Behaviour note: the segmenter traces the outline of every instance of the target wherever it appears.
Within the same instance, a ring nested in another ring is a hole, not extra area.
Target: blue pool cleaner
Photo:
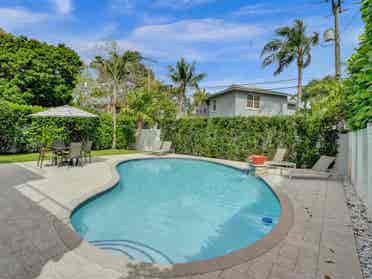
[[[269,217],[264,217],[263,216],[262,221],[267,224],[272,224],[273,223],[273,219]]]

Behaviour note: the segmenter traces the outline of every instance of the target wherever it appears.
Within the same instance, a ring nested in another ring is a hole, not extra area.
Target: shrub
[[[99,124],[97,127],[97,137],[95,142],[94,140],[93,148],[98,150],[105,149],[110,149],[112,145],[112,131],[113,133],[112,124],[112,116],[108,113],[101,113],[99,119]]]
[[[80,142],[88,139],[94,142],[97,140],[97,127],[99,127],[99,119],[95,118],[69,118],[47,117],[33,117],[31,124],[26,129],[28,147],[28,151],[35,151],[37,146],[41,143],[45,145],[50,145],[54,139],[61,139],[68,143],[75,141],[79,141]]]
[[[366,127],[368,121],[372,121],[372,0],[363,0],[361,11],[363,20],[365,24],[365,32],[361,35],[359,46],[348,62],[348,70],[350,77],[346,81],[346,92],[348,96],[347,100],[348,102],[347,110],[348,114],[348,125],[354,130],[360,129]]]
[[[0,100],[0,153],[22,151],[20,152],[26,151],[26,146],[27,144],[25,128],[31,123],[31,119],[28,115],[38,111],[40,111],[41,107],[34,107],[26,105],[21,105],[15,104],[5,101]]]
[[[111,148],[112,140],[112,115],[105,113],[99,113],[97,118],[68,118],[46,117],[38,117],[32,118],[28,115],[42,110],[42,108],[16,104],[0,100],[0,153],[31,152],[35,152],[40,144],[46,145],[50,145],[54,139],[61,139],[68,143],[75,141],[82,141],[88,139],[93,141],[93,149],[107,149]],[[117,148],[127,149],[128,145],[134,142],[135,122],[122,113],[118,116],[117,140]]]
[[[134,137],[135,131],[135,121],[123,113],[120,113],[117,118],[117,149],[127,149],[129,145],[135,141]],[[97,127],[97,138],[94,145],[94,149],[110,149],[112,145],[112,134],[113,132],[112,115],[108,113],[101,113],[99,119],[99,124]]]
[[[318,159],[320,155],[335,155],[337,151],[336,141],[337,137],[337,133],[333,128],[332,122],[324,119],[295,115],[297,116],[252,117],[183,118],[165,123],[162,128],[163,132],[162,137],[173,142],[178,153],[200,156],[220,158],[232,160],[244,160],[247,155],[256,153],[260,154],[264,154],[272,157],[275,152],[277,147],[281,146],[287,148],[289,152],[289,160],[296,162],[298,166],[312,166],[314,162]]]
[[[120,149],[127,149],[129,145],[133,144],[135,141],[136,124],[135,120],[125,113],[121,112],[118,116],[117,121],[117,148]]]

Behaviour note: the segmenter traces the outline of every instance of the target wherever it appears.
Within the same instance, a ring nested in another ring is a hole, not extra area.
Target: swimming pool
[[[281,212],[279,200],[263,180],[246,174],[240,170],[219,164],[197,160],[161,158],[157,159],[145,159],[129,161],[119,164],[117,168],[120,175],[120,181],[116,187],[85,202],[74,211],[71,217],[71,222],[78,235],[100,248],[109,251],[113,254],[123,254],[136,261],[171,264],[176,263],[184,263],[215,258],[246,247],[267,235],[278,222]]]

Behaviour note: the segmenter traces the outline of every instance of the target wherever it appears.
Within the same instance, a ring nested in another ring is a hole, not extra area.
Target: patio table
[[[54,165],[58,165],[58,157],[60,156],[62,158],[64,153],[70,150],[68,146],[60,145],[53,145],[55,146],[51,146],[50,149],[53,154],[53,159],[52,161]]]

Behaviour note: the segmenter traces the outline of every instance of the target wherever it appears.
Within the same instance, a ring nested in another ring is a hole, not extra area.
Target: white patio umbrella
[[[29,115],[32,117],[57,117],[86,118],[91,118],[98,117],[98,116],[80,109],[66,105],[64,106],[56,107],[48,109],[48,110],[36,113]]]

